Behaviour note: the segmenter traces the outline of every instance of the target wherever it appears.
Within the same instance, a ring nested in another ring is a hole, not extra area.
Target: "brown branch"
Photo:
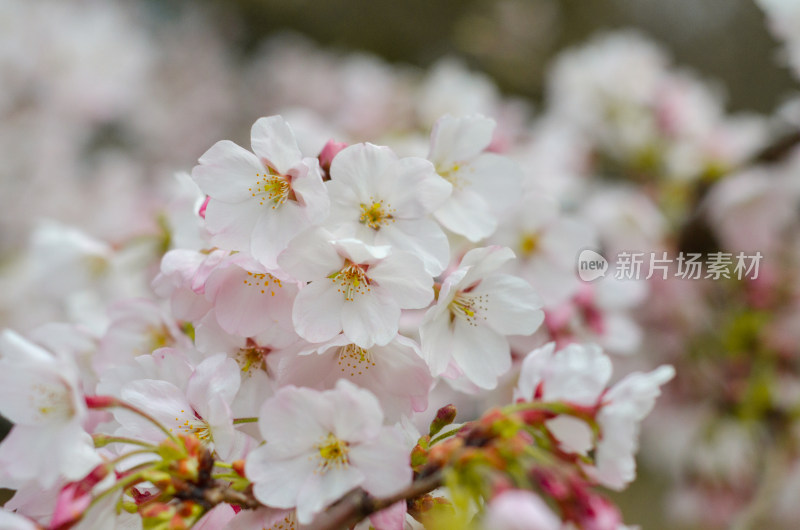
[[[317,530],[337,530],[348,529],[370,515],[387,508],[398,502],[411,499],[427,493],[442,485],[442,475],[439,470],[427,476],[418,479],[406,488],[394,495],[382,498],[373,497],[360,488],[353,490],[337,503],[315,519],[313,527]]]

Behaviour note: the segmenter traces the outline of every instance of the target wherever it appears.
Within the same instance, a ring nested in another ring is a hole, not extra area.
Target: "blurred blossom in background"
[[[545,299],[545,328],[533,340],[514,345],[517,354],[548,341],[592,340],[617,356],[621,374],[670,362],[679,375],[644,427],[639,480],[618,500],[628,521],[645,529],[718,528],[769,521],[759,528],[797,528],[800,466],[796,449],[800,412],[800,291],[796,271],[800,254],[800,151],[780,147],[800,127],[800,6],[788,0],[596,0],[286,1],[54,0],[2,0],[0,12],[0,324],[25,332],[46,321],[79,321],[98,334],[106,326],[101,309],[120,299],[148,294],[161,252],[191,244],[196,234],[174,230],[186,223],[174,217],[195,199],[196,187],[184,173],[213,142],[224,137],[247,146],[250,125],[257,117],[281,113],[295,128],[303,155],[316,156],[328,140],[389,142],[400,154],[426,156],[430,128],[442,114],[485,114],[499,123],[491,148],[517,159],[525,172],[524,202],[509,209],[489,243],[510,246],[520,259],[514,272],[529,281]],[[626,249],[647,252],[762,252],[761,278],[748,282],[658,280],[627,284],[608,277],[593,284],[580,282],[573,273],[578,252],[587,247],[602,249],[606,258]]]

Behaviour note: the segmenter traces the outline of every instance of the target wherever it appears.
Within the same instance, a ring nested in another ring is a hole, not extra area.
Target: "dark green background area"
[[[471,65],[492,75],[504,91],[537,99],[541,98],[544,73],[553,56],[566,47],[584,42],[595,33],[622,28],[636,28],[665,46],[677,64],[686,66],[719,83],[733,109],[769,112],[797,87],[786,69],[778,65],[779,48],[767,30],[763,13],[751,0],[315,0],[204,0],[217,16],[228,37],[245,51],[254,48],[262,38],[278,31],[293,30],[309,36],[321,44],[347,50],[368,50],[390,61],[427,66],[445,54],[466,57]]]

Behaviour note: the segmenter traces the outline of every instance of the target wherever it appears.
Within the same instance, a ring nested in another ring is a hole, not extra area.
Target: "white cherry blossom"
[[[505,335],[529,335],[537,329],[544,319],[540,300],[529,284],[516,277],[496,272],[504,264],[515,257],[511,249],[500,247],[487,247],[470,250],[462,259],[459,268],[448,275],[442,286],[436,303],[425,315],[420,328],[423,356],[435,375],[443,375],[452,359],[468,379],[480,388],[495,388],[499,376],[511,369],[510,347]]]
[[[297,334],[310,342],[328,341],[341,332],[352,342],[367,349],[374,344],[385,345],[396,336],[401,309],[414,309],[426,307],[433,298],[432,277],[426,272],[422,261],[413,254],[393,250],[388,246],[370,246],[357,239],[337,239],[324,229],[312,229],[294,239],[279,259],[281,268],[291,273],[298,280],[310,282],[300,290],[293,307],[293,320]]]
[[[348,381],[340,380],[334,389],[323,392],[290,386],[283,388],[263,405],[258,426],[267,443],[251,452],[246,461],[246,474],[253,481],[255,497],[268,506],[279,508],[296,508],[299,523],[308,524],[316,514],[351,489],[359,486],[375,496],[386,496],[398,491],[410,483],[412,475],[408,454],[409,449],[402,441],[401,435],[393,428],[383,426],[383,414],[376,398],[369,391],[358,388]]]
[[[323,183],[317,159],[303,158],[289,125],[279,115],[260,119],[251,128],[251,141],[254,154],[227,140],[218,142],[200,158],[192,173],[193,178],[210,199],[205,212],[206,225],[212,234],[212,243],[230,250],[247,251],[267,267],[275,267],[278,254],[284,249],[293,236],[312,224],[320,222],[328,215],[329,201]]]

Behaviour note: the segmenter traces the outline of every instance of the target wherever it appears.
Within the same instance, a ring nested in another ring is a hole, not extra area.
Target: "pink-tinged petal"
[[[331,243],[333,236],[323,228],[311,228],[298,235],[291,241],[286,250],[281,253],[278,258],[278,264],[283,271],[300,281],[310,281],[324,278],[341,269],[344,261]]]
[[[395,428],[383,428],[377,438],[351,447],[349,454],[351,465],[357,467],[364,473],[365,477],[362,487],[371,494],[380,497],[390,495],[400,490],[410,484],[412,477],[409,458],[409,451],[405,444],[403,435]]]
[[[21,515],[14,513],[0,510],[0,527],[9,530],[39,530],[41,527],[31,520]]]
[[[311,225],[302,208],[292,201],[288,201],[281,206],[258,218],[253,229],[250,249],[253,256],[266,267],[272,269],[277,268],[277,259],[279,254],[286,249],[290,241],[298,234]]]
[[[475,115],[457,118],[449,115],[441,117],[435,124],[431,134],[431,150],[428,158],[440,169],[451,169],[440,166],[451,166],[456,163],[472,159],[486,149],[491,142],[495,121],[480,115]]]
[[[192,177],[203,192],[215,200],[230,203],[239,203],[252,197],[251,187],[258,182],[257,174],[264,172],[264,167],[254,154],[228,140],[224,140],[216,143],[199,158],[200,165],[195,166],[192,172]],[[208,217],[208,209],[205,216]]]
[[[405,501],[400,501],[381,511],[371,515],[369,518],[371,525],[377,530],[404,530],[405,526],[405,519],[407,511],[407,505]]]
[[[251,147],[258,157],[266,161],[268,165],[283,175],[287,174],[292,167],[302,161],[302,155],[297,144],[294,134],[289,125],[281,116],[273,116],[258,119],[251,128]]]
[[[295,193],[299,205],[303,208],[308,219],[315,223],[323,222],[328,216],[330,209],[330,199],[325,185],[322,180],[322,176],[317,159],[311,158],[305,158],[301,165],[290,171],[292,189]]]
[[[337,283],[327,278],[323,278],[312,282],[301,289],[296,298],[293,308],[292,317],[296,332],[303,338],[311,342],[323,342],[329,340],[342,331],[343,307],[345,303],[344,294],[337,290]]]
[[[397,160],[397,156],[387,147],[374,145],[369,143],[353,144],[339,152],[332,162],[330,171],[331,179],[342,183],[355,190],[358,197],[365,201],[371,196],[375,196],[374,189],[374,182],[377,176],[381,175]]]
[[[254,202],[248,202],[232,204],[211,199],[206,211],[206,226],[212,235],[211,240],[214,245],[230,250],[249,251],[252,237],[253,228],[260,217],[268,214],[269,208]]]
[[[494,530],[558,530],[562,528],[561,520],[540,497],[533,492],[525,490],[509,490],[493,498],[486,511],[485,527]],[[612,526],[603,526],[603,528],[619,528],[616,523]]]
[[[205,417],[201,404],[207,401],[209,396],[219,396],[226,404],[231,404],[238,391],[241,381],[239,365],[224,353],[220,353],[207,358],[197,366],[188,383],[186,395],[189,401],[199,413]]]
[[[541,300],[528,283],[517,277],[504,274],[493,274],[480,282],[472,293],[477,296],[483,296],[483,305],[486,309],[481,313],[486,319],[486,323],[495,331],[504,335],[530,335],[540,326],[544,319]]]
[[[327,420],[333,416],[332,406],[322,393],[310,389],[291,387],[282,388],[262,406],[259,422],[259,428],[262,435],[267,442],[267,454],[274,458],[289,458],[307,452],[329,433],[329,428],[323,425],[320,420]]]
[[[452,232],[463,236],[473,242],[486,238],[494,232],[497,226],[497,219],[490,211],[488,203],[477,193],[469,189],[459,189],[454,191],[450,198],[434,212],[434,217],[446,228]]]
[[[345,466],[340,468],[335,467],[323,473],[312,474],[306,482],[299,494],[297,502],[297,520],[302,524],[308,524],[312,522],[315,515],[321,512],[324,508],[340,498],[347,492],[361,484],[364,478],[361,470],[353,466]]]
[[[517,386],[514,393],[514,400],[518,399],[533,400],[537,387],[544,377],[546,369],[552,359],[556,346],[555,342],[551,342],[543,346],[530,352],[523,361]]]
[[[253,491],[255,498],[268,506],[279,508],[293,508],[297,503],[298,497],[309,477],[313,476],[318,464],[317,460],[307,452],[288,459],[276,459],[269,454],[266,445],[253,449],[246,459],[245,472],[247,476],[253,483]]]
[[[496,387],[498,377],[508,371],[511,366],[511,358],[509,344],[504,336],[482,325],[474,326],[469,325],[464,319],[456,318],[453,333],[453,358],[469,380],[478,386],[485,389],[492,389]]]
[[[290,282],[283,282],[266,273],[251,273],[237,266],[232,266],[217,271],[210,276],[207,285],[207,294],[214,297],[214,313],[221,328],[229,333],[244,337],[252,337],[275,325],[279,310],[284,309],[287,313],[297,288]],[[287,317],[280,319],[286,321]]]
[[[431,370],[432,376],[439,376],[446,371],[453,354],[454,343],[453,332],[450,325],[449,311],[444,311],[438,304],[427,311],[420,329],[421,351],[424,359]]]
[[[282,524],[284,530],[297,530],[295,514],[295,510],[287,510],[263,507],[255,510],[243,510],[237,514],[235,518],[224,528],[227,530],[236,530],[275,529],[280,530]]]
[[[173,384],[166,381],[147,379],[130,382],[124,387],[120,394],[122,400],[136,407],[146,411],[166,427],[177,433],[186,420],[191,420],[195,418],[193,409],[182,391]],[[160,430],[147,420],[136,414],[124,409],[115,409],[113,413],[117,421],[122,425],[127,432],[134,433],[148,440],[162,440],[165,436]]]
[[[231,522],[236,515],[236,512],[233,507],[227,504],[219,504],[207,513],[196,523],[192,527],[193,530],[218,530],[224,528]]]
[[[438,224],[431,219],[423,218],[421,219],[402,219],[382,228],[375,236],[375,244],[388,244],[396,249],[412,253],[419,257],[423,262],[428,273],[433,276],[441,274],[447,266],[450,258],[450,251],[447,237]]]
[[[340,378],[334,390],[326,391],[324,394],[331,404],[333,413],[327,425],[335,436],[342,440],[358,443],[364,439],[369,439],[377,436],[381,428],[384,416],[377,398],[369,391],[358,387],[346,380]]]
[[[469,180],[474,191],[482,196],[490,206],[494,214],[500,216],[507,213],[508,206],[514,203],[522,194],[522,186],[523,174],[521,169],[517,163],[509,158],[492,153],[484,153],[455,175],[458,178],[462,177]]]
[[[426,307],[433,299],[433,277],[426,271],[422,262],[417,256],[408,252],[393,252],[390,256],[369,268],[368,276],[377,283],[377,288],[385,292],[403,309],[417,309]]]
[[[407,219],[420,217],[428,214],[443,204],[452,193],[452,185],[436,173],[432,163],[422,158],[408,157],[399,159],[388,167],[385,173],[373,177],[375,200],[384,200],[392,210],[395,217]]]
[[[383,293],[379,288],[367,293],[354,295],[354,299],[350,301],[345,301],[341,307],[341,322],[342,330],[348,339],[359,346],[367,348],[375,344],[384,345],[391,341],[397,333],[401,311],[395,300]]]

